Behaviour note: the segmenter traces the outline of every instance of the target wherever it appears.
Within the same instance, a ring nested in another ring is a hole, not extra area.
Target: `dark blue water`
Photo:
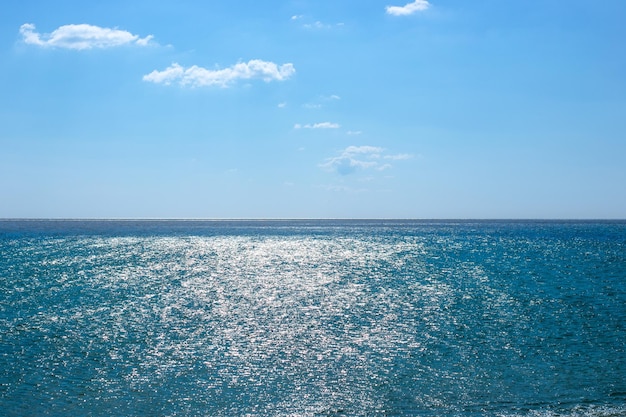
[[[626,415],[626,222],[264,221],[0,221],[0,415],[11,416],[619,416]]]

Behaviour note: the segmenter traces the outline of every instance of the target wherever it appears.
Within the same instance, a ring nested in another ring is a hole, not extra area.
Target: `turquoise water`
[[[6,416],[550,416],[626,416],[626,222],[212,221],[6,221],[0,221],[0,414]]]

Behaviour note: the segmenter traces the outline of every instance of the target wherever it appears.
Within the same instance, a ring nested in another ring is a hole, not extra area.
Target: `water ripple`
[[[553,234],[530,236],[501,232],[388,228],[311,233],[124,236],[66,236],[5,239],[2,243],[2,273],[0,363],[6,374],[0,378],[0,402],[9,415],[276,415],[285,416],[346,415],[624,415],[623,395],[626,371],[625,251],[623,242],[564,237]]]

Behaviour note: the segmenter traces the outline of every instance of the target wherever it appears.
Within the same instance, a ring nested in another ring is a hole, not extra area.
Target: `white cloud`
[[[35,24],[26,23],[19,28],[25,43],[45,47],[55,47],[80,50],[96,48],[107,48],[131,44],[142,46],[149,45],[153,37],[152,34],[142,38],[127,31],[116,29],[106,28],[85,24],[73,24],[61,26],[49,34],[41,34],[35,31]]]
[[[345,133],[348,135],[361,135],[362,133],[362,131],[354,131],[350,130]]]
[[[321,122],[323,123],[317,123],[312,126],[313,129],[335,129],[340,128],[340,125],[337,123],[325,122]]]
[[[326,122],[320,122],[322,123],[308,124],[303,125],[299,124],[295,124],[294,127],[296,129],[336,129],[341,127],[338,123]]]
[[[287,104],[286,102],[282,102],[278,104],[277,107],[280,108],[284,108],[288,105]]]
[[[380,153],[384,151],[384,148],[369,146],[350,146],[345,149],[337,156],[326,159],[320,166],[322,168],[328,171],[339,173],[341,175],[347,175],[359,169],[372,169],[380,166],[379,162],[375,160],[380,158]]]
[[[143,77],[144,82],[145,81],[168,85],[174,82],[184,86],[200,87],[205,86],[218,86],[225,87],[239,80],[257,79],[261,79],[266,82],[275,81],[282,81],[291,77],[295,72],[294,64],[288,63],[280,66],[272,62],[257,60],[251,60],[246,63],[238,63],[230,67],[223,69],[210,70],[196,65],[186,68],[176,63],[162,71],[155,70]]]
[[[430,3],[426,0],[415,0],[411,3],[409,3],[404,6],[387,6],[386,9],[387,14],[397,16],[401,16],[410,15],[415,13],[419,11],[424,11],[430,7]]]
[[[335,172],[341,175],[347,175],[359,170],[369,170],[382,171],[393,167],[388,163],[382,163],[381,160],[398,160],[409,159],[411,156],[407,154],[389,155],[385,155],[385,149],[380,147],[370,146],[349,146],[340,152],[338,156],[327,158],[324,162],[319,165],[321,168],[331,172]]]

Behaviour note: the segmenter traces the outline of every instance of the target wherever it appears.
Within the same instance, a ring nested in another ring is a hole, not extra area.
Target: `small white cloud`
[[[328,158],[318,166],[327,171],[335,172],[341,175],[347,175],[359,170],[368,170],[383,171],[392,168],[391,163],[380,163],[381,159],[386,160],[395,160],[408,159],[407,154],[389,155],[384,155],[385,149],[380,147],[370,146],[349,146],[340,152],[338,156]]]
[[[310,128],[317,129],[335,129],[340,128],[340,125],[337,123],[325,122],[321,122],[323,123],[317,123],[311,126],[313,127]]]
[[[324,122],[320,122],[322,123],[308,124],[303,125],[299,124],[295,124],[294,127],[296,129],[303,129],[301,128],[308,129],[336,129],[341,127],[338,123]]]
[[[293,15],[292,17],[291,15],[291,20],[298,20],[303,18],[305,16],[301,15]]]
[[[277,107],[280,108],[284,108],[288,105],[287,104],[286,102],[282,102],[278,104]]]
[[[153,37],[152,34],[142,38],[127,31],[116,29],[106,28],[85,24],[73,24],[61,26],[49,34],[41,34],[35,31],[35,24],[26,23],[19,28],[25,43],[45,47],[55,47],[79,50],[98,48],[107,48],[132,44],[140,46],[146,46],[150,44]]]
[[[359,169],[368,169],[377,167],[380,164],[375,160],[380,157],[380,153],[385,149],[371,146],[350,146],[345,149],[337,156],[328,158],[319,166],[328,171],[339,173],[341,175],[347,175]]]
[[[294,64],[288,63],[280,66],[272,62],[257,60],[251,60],[246,63],[238,63],[228,68],[223,69],[211,70],[201,67],[195,65],[186,69],[177,63],[174,63],[169,67],[162,71],[154,71],[144,76],[143,80],[149,82],[168,85],[175,82],[183,86],[201,87],[204,86],[215,86],[226,87],[239,80],[257,79],[261,79],[266,82],[275,81],[282,81],[291,77],[295,72]]]
[[[362,133],[362,131],[354,131],[350,130],[345,133],[348,135],[352,135],[350,136],[357,135],[361,135]]]
[[[426,0],[415,0],[411,3],[409,3],[404,6],[386,6],[386,13],[391,15],[398,16],[404,16],[413,14],[417,12],[426,10],[430,7],[430,3]]]
[[[142,80],[162,84],[169,85],[173,81],[178,80],[183,78],[185,73],[185,69],[177,63],[175,63],[163,71],[156,71],[156,70],[151,73],[144,76]]]

